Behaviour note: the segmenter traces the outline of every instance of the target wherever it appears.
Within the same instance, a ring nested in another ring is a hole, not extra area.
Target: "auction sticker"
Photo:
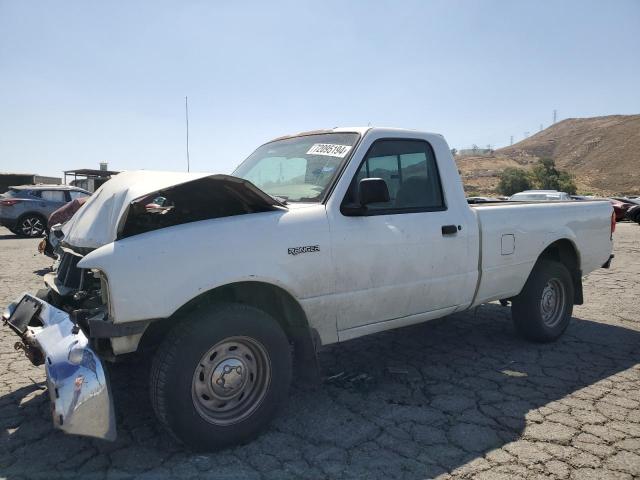
[[[328,156],[341,158],[345,157],[352,147],[350,146],[334,144],[314,144],[307,152],[307,154]]]

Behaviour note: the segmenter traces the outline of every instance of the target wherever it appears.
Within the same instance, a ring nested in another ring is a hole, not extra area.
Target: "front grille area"
[[[77,264],[82,257],[73,254],[65,251],[62,255],[57,272],[57,278],[62,285],[69,288],[78,289],[81,281],[82,269],[78,268]]]

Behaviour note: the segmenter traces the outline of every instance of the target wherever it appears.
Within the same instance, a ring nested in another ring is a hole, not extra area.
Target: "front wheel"
[[[15,228],[15,232],[20,236],[33,238],[42,236],[46,228],[46,222],[41,216],[37,215],[26,215],[21,217],[17,224]]]
[[[275,415],[277,409],[286,400],[291,379],[291,350],[285,333],[273,318],[259,309],[239,304],[225,304],[200,308],[177,325],[167,336],[154,358],[151,375],[151,401],[159,420],[177,438],[196,450],[213,450],[249,441],[260,433]]]
[[[526,338],[534,341],[545,342],[556,340],[567,328],[571,318],[574,300],[574,286],[568,269],[561,263],[556,261],[543,259],[537,263],[530,275],[521,293],[512,300],[512,317],[517,330]]]

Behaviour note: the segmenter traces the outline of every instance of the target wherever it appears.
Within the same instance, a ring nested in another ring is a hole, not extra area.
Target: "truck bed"
[[[502,298],[508,298],[519,293],[524,279],[528,278],[541,250],[559,239],[567,239],[578,254],[577,260],[583,276],[607,262],[611,241],[610,232],[611,204],[607,201],[592,200],[576,202],[570,201],[530,202],[500,202],[470,205],[478,220],[480,240],[479,245],[479,267],[480,277],[473,305]]]

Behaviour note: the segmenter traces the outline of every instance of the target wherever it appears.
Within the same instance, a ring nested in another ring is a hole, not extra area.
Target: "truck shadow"
[[[550,344],[534,344],[518,339],[511,325],[509,310],[490,303],[474,311],[419,325],[369,336],[325,349],[319,356],[326,380],[317,388],[294,384],[290,401],[267,432],[249,444],[212,454],[194,454],[174,441],[158,427],[151,408],[146,387],[147,361],[112,366],[111,373],[118,416],[119,439],[113,443],[67,436],[53,430],[49,420],[47,395],[39,385],[25,387],[0,397],[0,421],[4,430],[0,443],[0,474],[9,478],[40,474],[44,477],[88,474],[102,477],[106,473],[124,478],[146,472],[154,478],[162,476],[189,477],[215,471],[233,478],[255,477],[267,473],[275,478],[308,476],[312,477],[429,478],[460,467],[527,434],[531,426],[544,421],[549,412],[574,410],[569,415],[595,411],[595,391],[605,392],[609,378],[640,363],[640,331],[576,318],[560,341]],[[571,435],[572,427],[564,427]]]

